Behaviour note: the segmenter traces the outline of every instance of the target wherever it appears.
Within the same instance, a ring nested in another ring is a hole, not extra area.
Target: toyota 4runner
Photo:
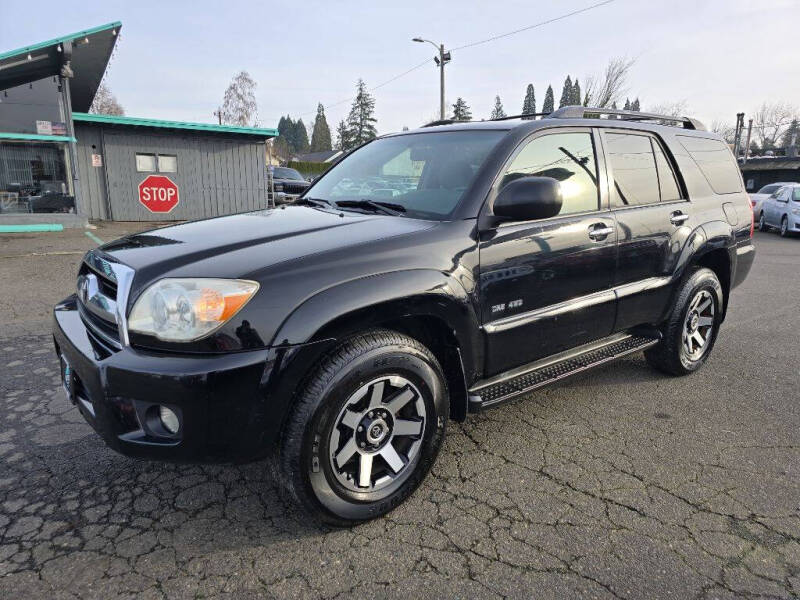
[[[126,237],[89,252],[81,264],[76,292],[54,308],[54,335],[66,392],[90,424],[113,450],[139,458],[184,461],[240,461],[268,457],[281,488],[315,516],[331,524],[348,525],[384,514],[408,497],[432,467],[448,423],[613,359],[643,350],[649,364],[670,375],[690,375],[708,360],[727,311],[731,292],[746,276],[754,259],[752,209],[734,158],[725,143],[693,119],[566,106],[552,114],[483,122],[442,124],[378,138],[353,151],[319,179],[293,205],[177,225]]]

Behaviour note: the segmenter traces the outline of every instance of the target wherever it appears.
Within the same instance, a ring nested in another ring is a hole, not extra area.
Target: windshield
[[[274,167],[274,177],[278,179],[284,179],[303,180],[302,175],[297,171],[295,169],[282,167]]]
[[[366,201],[390,205],[406,216],[418,218],[441,219],[452,213],[490,151],[507,132],[499,130],[486,131],[458,131],[410,134],[379,139],[353,152],[324,175],[307,195],[312,198],[341,203]]]

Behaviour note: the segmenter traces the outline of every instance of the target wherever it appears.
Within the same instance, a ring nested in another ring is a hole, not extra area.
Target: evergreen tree
[[[523,114],[532,114],[536,112],[536,103],[534,86],[532,84],[528,84],[524,101],[522,111]]]
[[[794,118],[791,122],[788,128],[782,137],[781,144],[782,148],[789,148],[792,144],[792,137],[796,136],[795,144],[800,144],[800,123],[798,123],[798,119]]]
[[[544,101],[542,108],[542,113],[549,113],[553,112],[554,108],[554,95],[553,91],[552,86],[549,85],[547,89]]]
[[[581,91],[580,85],[578,79],[576,78],[573,85],[572,91],[572,95],[571,104],[574,105],[579,106],[582,104]]]
[[[453,110],[453,120],[460,121],[469,121],[473,118],[469,107],[462,97],[458,97],[456,101],[452,106]]]
[[[638,112],[640,111],[640,102],[638,96],[631,104],[630,110]]]
[[[342,119],[337,126],[336,132],[337,134],[336,149],[340,150],[345,151],[352,147],[352,144],[346,122]]]
[[[497,119],[501,118],[506,117],[500,97],[499,98],[499,94],[495,99],[495,104],[490,116],[490,119]]]
[[[319,102],[313,128],[310,145],[310,151],[315,152],[328,151],[332,149],[331,134],[325,115],[323,105]]]
[[[631,103],[629,99],[627,97],[625,102],[624,109],[625,110],[631,110]]]
[[[559,108],[569,105],[571,101],[572,97],[573,89],[571,79],[569,74],[566,79],[562,90],[562,94],[560,99]]]
[[[375,100],[369,93],[363,80],[359,79],[357,85],[357,94],[354,100],[349,114],[347,120],[347,125],[349,141],[347,148],[353,147],[375,138],[377,135],[377,130],[375,124],[378,120],[374,117],[375,105]]]
[[[278,124],[278,137],[281,141],[281,146],[285,148],[290,153],[294,152],[295,144],[294,140],[295,130],[294,123],[290,116],[281,117]]]
[[[294,148],[295,152],[300,154],[309,152],[309,143],[307,130],[301,117],[294,123],[294,140],[295,144]]]

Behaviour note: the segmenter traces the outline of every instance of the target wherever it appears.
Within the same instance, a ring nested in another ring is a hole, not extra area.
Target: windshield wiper
[[[340,201],[338,204],[339,207],[351,207],[365,209],[370,209],[376,212],[393,216],[397,216],[406,212],[405,207],[399,204],[379,201],[375,201],[368,199],[360,199],[358,200],[350,200]]]
[[[337,209],[339,208],[338,204],[334,201],[326,199],[310,197],[303,197],[298,199],[297,203],[304,203],[315,206],[329,207],[332,208]]]

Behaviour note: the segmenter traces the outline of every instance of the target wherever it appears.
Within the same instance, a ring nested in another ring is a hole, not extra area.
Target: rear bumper
[[[274,363],[270,349],[217,355],[179,355],[142,352],[128,347],[118,350],[108,348],[87,329],[77,310],[75,296],[55,306],[53,332],[57,353],[70,365],[70,397],[87,421],[111,448],[123,454],[140,458],[194,462],[246,460],[260,455],[266,442],[264,421],[269,412],[265,385]],[[177,434],[171,435],[160,424],[158,413],[161,404],[179,415],[180,427]]]
[[[755,258],[755,247],[750,239],[745,242],[741,242],[736,246],[735,251],[736,257],[735,268],[731,282],[731,289],[742,283],[749,273]]]

